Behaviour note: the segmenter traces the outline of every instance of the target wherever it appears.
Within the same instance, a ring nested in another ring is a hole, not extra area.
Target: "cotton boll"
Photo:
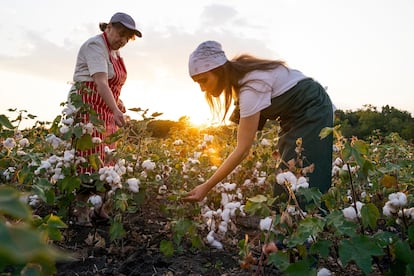
[[[140,181],[138,179],[134,178],[131,178],[127,180],[127,184],[129,185],[129,190],[135,193],[139,192],[139,187]]]
[[[403,207],[407,205],[407,198],[405,194],[401,192],[396,192],[398,193],[393,193],[388,196],[390,202],[396,207]]]
[[[224,234],[225,233],[227,232],[228,227],[228,223],[226,221],[222,221],[219,225],[219,232]]]
[[[292,172],[288,171],[286,173],[285,171],[286,179],[287,181],[293,185],[293,184],[297,184],[297,179],[296,177]]]
[[[210,231],[207,236],[208,237],[206,237],[209,244],[211,244],[215,239],[214,235],[215,233],[214,231]]]
[[[102,205],[102,197],[99,195],[94,195],[90,196],[87,202],[92,204],[92,205],[95,209],[99,209]]]
[[[162,195],[167,193],[168,189],[166,185],[161,185],[158,190],[158,192],[161,196]]]
[[[388,217],[391,216],[392,216],[397,213],[397,211],[390,201],[386,202],[383,208],[383,214]]]
[[[356,212],[353,206],[349,206],[351,207],[348,207],[342,210],[343,214],[345,218],[352,221],[356,219],[357,215],[356,216]]]
[[[228,222],[230,219],[230,210],[228,209],[224,209],[221,215],[222,220],[226,222]]]
[[[260,186],[264,184],[266,179],[266,177],[258,177],[258,185]]]
[[[280,173],[276,175],[276,180],[279,185],[283,185],[286,180],[285,175],[284,173]]]
[[[318,271],[317,276],[330,276],[332,275],[331,271],[325,268],[322,268]]]
[[[238,184],[232,183],[233,184],[229,183],[226,183],[223,185],[225,190],[228,191],[232,191],[236,189],[237,185]]]
[[[221,206],[225,206],[229,201],[229,197],[227,193],[221,193],[221,199],[222,197],[221,202]]]
[[[260,220],[259,227],[260,230],[263,231],[269,231],[271,228],[273,219],[271,218],[273,217],[267,217],[265,218]]]
[[[211,243],[210,244],[211,246],[219,250],[222,250],[223,248],[223,247],[222,243],[216,240],[215,240]]]
[[[240,202],[231,202],[227,203],[224,207],[225,209],[229,209],[231,210],[239,208],[241,204]]]

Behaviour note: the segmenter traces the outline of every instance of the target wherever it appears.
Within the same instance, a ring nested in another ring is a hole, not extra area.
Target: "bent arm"
[[[96,85],[98,94],[101,96],[106,104],[113,113],[114,114],[114,118],[116,125],[121,126],[123,126],[125,123],[122,111],[120,110],[111,90],[108,83],[108,77],[107,73],[101,72],[97,72],[99,73],[96,73],[92,76],[94,81]]]
[[[237,143],[236,147],[223,163],[211,177],[204,183],[197,187],[192,191],[188,195],[184,200],[191,201],[201,201],[205,196],[215,185],[221,181],[228,175],[246,158],[249,153],[250,149],[255,138],[260,116],[260,112],[248,117],[240,119],[237,136]]]

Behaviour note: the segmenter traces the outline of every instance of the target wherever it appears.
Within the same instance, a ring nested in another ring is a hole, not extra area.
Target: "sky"
[[[221,43],[228,59],[246,52],[262,58],[282,59],[290,66],[313,78],[325,86],[335,106],[343,110],[357,110],[368,104],[379,108],[388,105],[410,113],[414,116],[414,28],[414,0],[206,0],[202,1],[178,0],[173,1],[165,0],[138,1],[124,0],[110,1],[104,0],[72,1],[44,0],[2,0],[0,12],[0,71],[1,89],[0,113],[15,119],[17,113],[8,113],[9,108],[24,110],[36,116],[38,121],[51,121],[60,114],[70,88],[78,49],[86,39],[100,33],[98,22],[107,22],[115,12],[126,12],[134,18],[144,37],[130,42],[120,50],[128,71],[128,78],[120,96],[127,108],[148,109],[149,114],[156,112],[164,113],[159,119],[175,120],[188,115],[193,123],[211,123],[211,113],[198,86],[188,75],[188,56],[204,40],[215,40]],[[128,111],[127,115],[134,119],[142,119],[138,113]],[[35,123],[29,120],[26,124]]]

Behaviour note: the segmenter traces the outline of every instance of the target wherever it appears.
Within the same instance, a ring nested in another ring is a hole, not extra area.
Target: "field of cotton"
[[[87,149],[103,141],[90,135],[91,129],[100,126],[79,124],[74,116],[79,110],[79,106],[66,106],[63,113],[50,124],[36,122],[32,127],[19,129],[20,122],[35,117],[24,111],[16,111],[15,119],[0,114],[0,271],[14,274],[31,272],[37,275],[94,275],[190,275],[276,275],[414,275],[414,146],[395,134],[384,137],[375,132],[369,141],[342,136],[340,127],[321,129],[321,139],[327,135],[334,135],[333,185],[327,194],[308,187],[306,168],[298,167],[276,175],[275,168],[279,163],[276,147],[278,127],[276,123],[267,125],[259,134],[248,158],[210,193],[202,203],[187,203],[180,200],[185,193],[208,178],[234,148],[237,128],[232,126],[197,128],[184,120],[164,138],[154,138],[148,130],[148,123],[156,119],[157,114],[148,115],[146,110],[136,109],[143,119],[132,121],[109,138],[118,145],[115,151],[107,151],[114,165],[104,167],[92,174],[76,174],[76,166],[82,163],[98,166],[98,158],[82,159],[76,155],[76,149]],[[99,192],[87,198],[86,224],[80,225],[73,214],[78,191],[86,185],[95,185]],[[92,218],[92,213],[104,204],[110,217],[106,223]],[[288,192],[279,198],[272,197],[272,185],[282,185]],[[298,152],[301,152],[301,141],[297,140]],[[177,265],[181,261],[186,265]]]

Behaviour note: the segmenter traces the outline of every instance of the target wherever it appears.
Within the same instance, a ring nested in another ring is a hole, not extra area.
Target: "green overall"
[[[305,157],[303,167],[313,163],[315,167],[313,173],[308,174],[309,180],[309,187],[318,187],[322,193],[327,192],[331,185],[332,157],[333,139],[332,135],[320,140],[319,133],[325,127],[333,127],[333,108],[331,100],[323,87],[317,82],[310,78],[301,81],[295,86],[283,94],[272,99],[271,106],[261,111],[261,118],[259,126],[260,131],[267,119],[273,120],[278,119],[280,122],[281,131],[279,135],[278,147],[282,160],[286,162],[292,159],[295,159],[297,155],[295,151],[297,138],[302,138],[302,146],[304,150],[302,154]],[[281,188],[279,184],[275,184],[274,190],[275,196],[280,194]],[[279,168],[286,169],[282,162]]]

